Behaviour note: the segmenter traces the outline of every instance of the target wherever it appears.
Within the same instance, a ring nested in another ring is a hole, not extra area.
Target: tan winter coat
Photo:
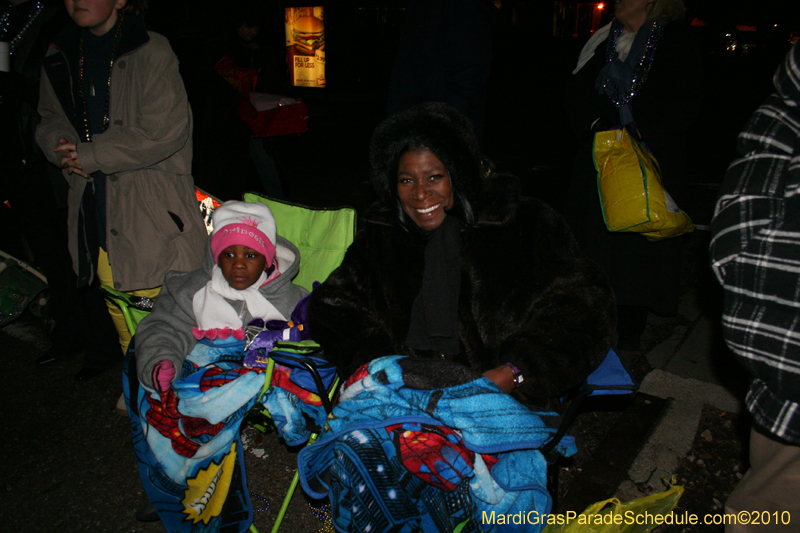
[[[200,267],[207,235],[194,194],[194,185],[191,173],[192,149],[192,114],[178,69],[178,61],[165,37],[145,30],[140,20],[133,19],[124,27],[119,47],[120,52],[113,66],[108,129],[103,133],[94,135],[91,143],[83,142],[74,124],[82,120],[82,103],[75,101],[71,90],[76,62],[72,54],[78,54],[78,28],[67,29],[50,49],[44,62],[39,109],[42,119],[36,133],[37,142],[52,164],[60,165],[60,157],[54,150],[62,137],[77,145],[77,152],[84,171],[89,175],[98,170],[106,174],[106,244],[116,289],[127,291],[161,286],[167,270],[190,271]],[[92,185],[90,181],[65,170],[63,174],[69,184],[68,205],[69,247],[76,273],[87,258],[79,258],[80,250],[86,250],[86,246],[79,246],[79,215],[85,187]]]

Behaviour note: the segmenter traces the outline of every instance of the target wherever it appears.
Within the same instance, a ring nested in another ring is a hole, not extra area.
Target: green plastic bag
[[[551,523],[541,533],[647,533],[665,523],[681,523],[684,517],[672,513],[684,491],[684,486],[674,484],[669,490],[627,502],[621,502],[616,497],[594,503],[586,508],[580,515],[568,514],[549,515],[550,519],[561,523]]]

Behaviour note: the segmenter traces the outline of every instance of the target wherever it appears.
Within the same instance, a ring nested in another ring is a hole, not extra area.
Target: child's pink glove
[[[152,376],[155,389],[159,392],[163,392],[169,390],[172,381],[176,373],[173,363],[167,360],[161,360],[154,368]]]

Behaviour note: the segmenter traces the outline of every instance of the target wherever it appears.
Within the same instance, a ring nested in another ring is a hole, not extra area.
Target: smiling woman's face
[[[445,210],[453,207],[454,200],[449,172],[435,154],[428,150],[417,150],[407,152],[402,155],[398,164],[397,179],[397,187],[399,200],[404,211],[417,226],[426,231],[431,231],[439,227],[447,215]]]

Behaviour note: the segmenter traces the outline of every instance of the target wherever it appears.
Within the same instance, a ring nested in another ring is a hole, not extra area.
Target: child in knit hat
[[[136,360],[139,379],[144,386],[160,391],[167,389],[198,341],[233,338],[244,340],[244,328],[252,319],[287,320],[297,304],[308,292],[291,282],[299,267],[299,252],[293,244],[277,235],[275,220],[268,206],[255,202],[229,201],[220,206],[212,216],[213,228],[205,260],[201,269],[189,273],[170,272],[167,276],[153,312],[140,323],[136,336]]]
[[[131,360],[126,361],[123,384],[127,408],[131,418],[139,473],[152,506],[167,531],[188,531],[192,525],[205,520],[215,532],[220,523],[231,524],[241,520],[236,506],[227,506],[228,492],[246,508],[250,507],[244,474],[232,474],[236,468],[243,468],[239,426],[257,398],[265,379],[264,374],[244,366],[245,352],[244,328],[254,319],[287,321],[307,291],[291,282],[299,267],[300,255],[295,245],[277,235],[275,219],[265,204],[233,201],[222,204],[212,216],[213,227],[202,268],[191,272],[170,272],[166,277],[152,313],[141,321],[134,340],[135,371]]]

